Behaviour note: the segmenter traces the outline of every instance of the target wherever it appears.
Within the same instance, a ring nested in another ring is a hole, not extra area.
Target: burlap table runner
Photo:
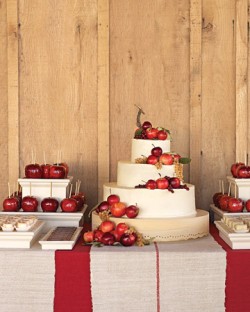
[[[125,247],[106,247],[100,248],[92,247],[90,252],[91,264],[91,285],[93,309],[94,312],[140,311],[147,312],[184,312],[194,311],[205,312],[224,312],[225,290],[226,262],[226,254],[220,246],[209,236],[204,238],[182,242],[159,243],[141,248],[137,247],[123,248]]]
[[[53,311],[54,293],[55,262],[54,257],[54,251],[41,251],[40,247],[35,246],[30,250],[10,250],[0,249],[0,287],[1,291],[0,300],[0,312],[48,312]]]

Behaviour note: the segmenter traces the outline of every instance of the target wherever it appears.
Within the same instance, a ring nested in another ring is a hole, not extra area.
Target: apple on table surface
[[[228,203],[229,201],[232,197],[227,194],[223,194],[219,199],[219,205],[220,209],[224,211],[228,211]]]
[[[242,212],[244,208],[244,204],[242,200],[238,198],[231,198],[228,202],[228,211],[231,212]]]
[[[125,233],[121,236],[120,241],[120,243],[124,246],[126,247],[131,246],[135,244],[137,240],[137,236],[136,233]]]
[[[237,178],[244,179],[246,179],[250,178],[250,166],[242,165],[238,167],[237,170]]]
[[[3,210],[7,212],[15,212],[19,210],[20,208],[20,203],[19,199],[13,196],[14,197],[9,197],[5,199],[4,198],[3,205]]]
[[[100,224],[99,228],[103,233],[110,232],[115,229],[115,223],[109,220],[105,221],[104,221]]]
[[[50,169],[51,165],[49,164],[42,164],[41,166],[42,174],[42,178],[45,179],[49,179],[50,177]]]
[[[66,175],[65,167],[64,167],[60,165],[53,165],[50,167],[49,174],[50,178],[53,179],[63,179],[67,176]]]
[[[231,172],[234,178],[237,178],[238,168],[242,166],[245,166],[245,164],[241,162],[237,162],[237,163],[232,164],[231,168]]]

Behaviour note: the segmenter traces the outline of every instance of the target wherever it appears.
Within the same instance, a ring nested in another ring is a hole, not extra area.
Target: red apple
[[[73,198],[66,198],[61,201],[60,206],[63,212],[69,212],[67,213],[76,212],[77,210],[77,201]]]
[[[233,197],[226,195],[228,194],[224,194],[224,195],[220,197],[219,201],[219,205],[220,209],[224,211],[228,211],[228,204],[229,200]]]
[[[164,153],[160,156],[159,161],[164,165],[172,165],[174,161],[173,156],[170,154]]]
[[[250,199],[246,201],[245,206],[247,211],[250,212]]]
[[[66,174],[65,169],[63,166],[58,165],[54,165],[50,167],[49,175],[51,179],[61,179],[65,178]]]
[[[168,136],[168,133],[164,130],[160,130],[158,133],[157,138],[160,140],[166,140]]]
[[[149,121],[145,121],[142,125],[142,129],[144,130],[148,130],[147,129],[152,127],[152,125]]]
[[[233,177],[237,178],[237,172],[239,167],[241,166],[245,166],[245,164],[241,162],[237,163],[232,164],[231,168],[231,172],[233,176]]]
[[[92,243],[94,240],[94,232],[92,231],[88,231],[84,233],[83,236],[84,242],[88,243]]]
[[[117,243],[118,241],[119,243],[121,235],[115,230],[111,231],[111,234],[113,234]]]
[[[22,208],[24,212],[36,212],[37,210],[38,205],[38,201],[35,197],[31,196],[25,196],[22,200]]]
[[[30,164],[25,166],[25,177],[28,178],[40,179],[42,176],[42,170],[39,164]]]
[[[149,180],[148,180],[146,184],[146,188],[149,189],[153,190],[157,188],[157,184],[156,181],[155,181],[151,179]]]
[[[126,246],[126,247],[134,245],[137,239],[137,237],[136,233],[126,233],[122,235],[120,239],[120,243],[124,246]]]
[[[80,211],[82,210],[80,209],[82,209],[84,205],[84,201],[82,197],[83,196],[76,194],[78,195],[72,195],[71,198],[74,198],[77,202],[77,210]]]
[[[94,230],[94,240],[98,242],[101,242],[101,239],[104,233],[100,230],[98,229],[96,230]]]
[[[115,203],[121,202],[120,201],[120,199],[118,195],[112,194],[108,196],[107,201],[110,206]]]
[[[158,157],[153,155],[150,155],[147,159],[147,164],[155,165],[158,161]]]
[[[112,215],[112,216],[120,218],[118,217],[121,217],[125,215],[126,206],[125,203],[121,202],[117,203],[112,204],[111,209],[110,207],[110,211]]]
[[[151,155],[158,157],[160,157],[162,155],[162,151],[163,152],[161,147],[154,147],[151,151]]]
[[[109,205],[107,201],[104,201],[100,203],[95,210],[98,214],[100,212],[107,211],[109,209]]]
[[[105,245],[109,245],[109,246],[114,244],[116,240],[114,235],[112,233],[108,232],[104,233],[101,239],[101,242]]]
[[[67,163],[63,162],[61,163],[59,163],[59,165],[64,167],[65,169],[65,178],[67,178],[69,171],[69,165],[68,167]]]
[[[133,218],[137,217],[137,216],[139,213],[139,209],[138,207],[134,205],[131,205],[127,207],[125,213],[128,218]]]
[[[219,200],[219,195],[224,195],[220,192],[218,192],[214,194],[213,197],[213,202],[215,206],[219,207],[219,202],[218,198]]]
[[[175,154],[173,155],[174,161],[178,161],[177,162],[180,160],[181,156],[178,154]]]
[[[124,234],[129,228],[129,226],[125,223],[119,223],[118,225],[117,223],[116,230],[116,231],[120,236]]]
[[[180,187],[180,179],[176,177],[173,177],[169,179],[169,182],[172,187],[172,188],[176,189]]]
[[[148,128],[146,131],[147,140],[148,139],[157,139],[157,136],[159,131],[155,128]]]
[[[241,199],[233,198],[231,198],[228,202],[228,211],[231,212],[242,212],[244,207],[243,202]]]
[[[51,178],[50,177],[50,169],[51,165],[49,164],[42,164],[41,166],[42,174],[42,178],[47,179]]]
[[[156,180],[158,190],[159,189],[167,189],[169,186],[169,181],[165,178],[160,178]]]
[[[6,198],[3,202],[3,211],[10,212],[15,212],[19,210],[20,203],[18,199],[15,197],[8,197],[10,198]]]
[[[115,229],[115,225],[114,222],[107,220],[108,221],[104,221],[100,224],[99,229],[104,233],[110,232]]]
[[[250,166],[246,166],[240,165],[242,166],[238,166],[237,171],[237,178],[241,178],[246,179],[250,178]]]
[[[44,198],[41,203],[41,207],[44,212],[56,212],[58,208],[59,204],[59,201],[58,203],[57,199],[50,197],[46,198]]]

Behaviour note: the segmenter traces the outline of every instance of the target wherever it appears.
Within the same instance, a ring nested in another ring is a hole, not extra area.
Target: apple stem
[[[156,145],[152,144],[153,147],[156,147],[154,146]]]
[[[9,199],[10,197],[10,183],[8,181],[8,189]]]

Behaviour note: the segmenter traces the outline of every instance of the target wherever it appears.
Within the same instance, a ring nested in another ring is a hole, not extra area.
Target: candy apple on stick
[[[80,211],[84,205],[84,201],[83,197],[79,192],[81,182],[79,179],[77,182],[76,180],[75,194],[70,197],[73,198],[77,201],[77,210]]]
[[[45,212],[56,212],[58,208],[59,204],[59,203],[56,199],[52,197],[52,181],[50,184],[50,197],[46,198],[43,199],[41,203],[42,210]]]
[[[223,194],[219,199],[219,205],[220,209],[224,211],[228,211],[228,204],[229,200],[233,197],[230,196],[231,188],[231,183],[229,183],[229,189],[227,194]]]
[[[22,208],[24,212],[36,212],[37,210],[38,205],[38,201],[35,197],[31,195],[32,194],[31,189],[31,184],[30,182],[30,196],[27,196],[23,197],[22,202]]]
[[[25,166],[25,177],[27,178],[31,178],[38,179],[42,178],[42,170],[40,165],[35,163],[35,159],[33,149],[32,152],[32,163]]]
[[[77,210],[77,201],[73,198],[71,198],[72,187],[72,183],[70,187],[70,192],[69,197],[62,200],[60,204],[60,206],[63,212],[76,212]]]
[[[235,183],[235,197],[231,197],[233,198],[229,199],[228,204],[228,211],[231,212],[235,213],[240,212],[242,212],[244,208],[244,205],[242,200],[238,198],[237,197],[237,187]]]
[[[47,179],[51,178],[50,177],[50,169],[51,165],[49,164],[47,164],[45,154],[45,150],[43,154],[44,156],[44,164],[41,165],[42,174],[42,178]]]
[[[8,191],[9,195],[8,198],[4,199],[3,204],[3,210],[7,212],[15,212],[19,210],[20,204],[19,200],[15,197],[10,195],[10,184],[8,181]]]

